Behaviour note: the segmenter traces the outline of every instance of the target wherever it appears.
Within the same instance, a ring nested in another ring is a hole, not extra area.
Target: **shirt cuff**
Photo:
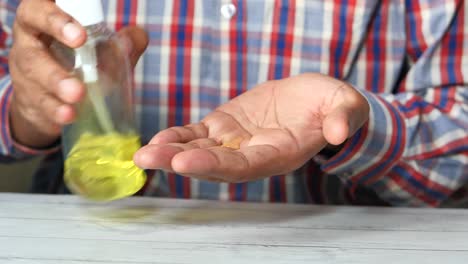
[[[349,139],[341,151],[335,156],[327,161],[322,165],[322,169],[327,173],[336,175],[355,186],[359,185],[370,186],[378,184],[383,175],[395,165],[401,158],[404,152],[406,143],[406,127],[404,118],[397,108],[378,95],[365,91],[360,91],[367,100],[370,106],[369,120],[356,134]]]
[[[47,148],[43,149],[36,149],[25,146],[15,141],[12,136],[10,125],[10,106],[13,93],[11,82],[8,77],[8,80],[1,80],[7,83],[0,84],[1,85],[7,88],[0,90],[0,154],[9,158],[16,160],[26,159],[31,157],[48,154],[56,152],[61,148],[59,143]]]

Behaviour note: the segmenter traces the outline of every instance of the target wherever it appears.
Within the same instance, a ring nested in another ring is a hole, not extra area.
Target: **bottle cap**
[[[88,26],[98,24],[104,21],[104,17],[102,5],[101,0],[55,0],[57,6],[70,15],[76,20],[83,26]]]

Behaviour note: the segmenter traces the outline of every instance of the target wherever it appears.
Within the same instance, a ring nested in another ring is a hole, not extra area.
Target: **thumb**
[[[132,67],[135,67],[139,59],[147,47],[149,42],[148,35],[145,30],[139,27],[133,26],[131,27],[127,27],[119,31],[118,34],[119,38],[122,42],[128,54]]]
[[[358,129],[360,129],[369,118],[369,105],[367,101],[363,96],[356,92],[358,97],[356,100],[347,100],[330,112],[323,121],[322,126],[322,131],[327,142],[333,145],[339,145],[345,142],[350,137],[356,133]]]

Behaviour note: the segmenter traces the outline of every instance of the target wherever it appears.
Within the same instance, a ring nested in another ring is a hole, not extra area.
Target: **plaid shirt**
[[[198,121],[218,106],[259,83],[307,72],[320,72],[348,82],[360,89],[369,102],[371,108],[370,121],[350,139],[340,152],[328,159],[318,157],[291,174],[275,176],[264,180],[239,184],[222,184],[206,182],[161,172],[149,172],[149,179],[141,194],[184,198],[276,202],[319,203],[387,204],[399,206],[452,206],[468,204],[468,88],[468,5],[461,0],[191,0],[103,0],[108,25],[117,30],[128,25],[141,25],[150,35],[149,47],[135,70],[135,95],[142,138],[145,143],[161,129]],[[35,181],[35,189],[50,192],[61,192],[61,154],[29,149],[14,143],[9,132],[8,113],[12,90],[8,67],[8,53],[12,43],[12,26],[19,0],[0,0],[0,160],[11,161],[49,153]]]

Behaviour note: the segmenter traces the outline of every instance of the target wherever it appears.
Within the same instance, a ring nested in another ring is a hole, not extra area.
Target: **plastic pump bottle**
[[[64,11],[69,14],[87,30],[87,41],[81,48],[71,49],[58,42],[54,42],[51,47],[52,52],[58,61],[85,84],[87,94],[84,100],[75,106],[78,116],[74,123],[64,128],[62,132],[62,143],[65,162],[64,176],[65,182],[72,192],[79,194],[92,200],[101,201],[109,201],[133,195],[143,186],[146,179],[144,171],[136,167],[132,160],[133,155],[141,145],[135,124],[134,109],[132,98],[131,70],[127,55],[113,31],[109,30],[104,23],[102,4],[100,0],[57,0],[56,4]]]

